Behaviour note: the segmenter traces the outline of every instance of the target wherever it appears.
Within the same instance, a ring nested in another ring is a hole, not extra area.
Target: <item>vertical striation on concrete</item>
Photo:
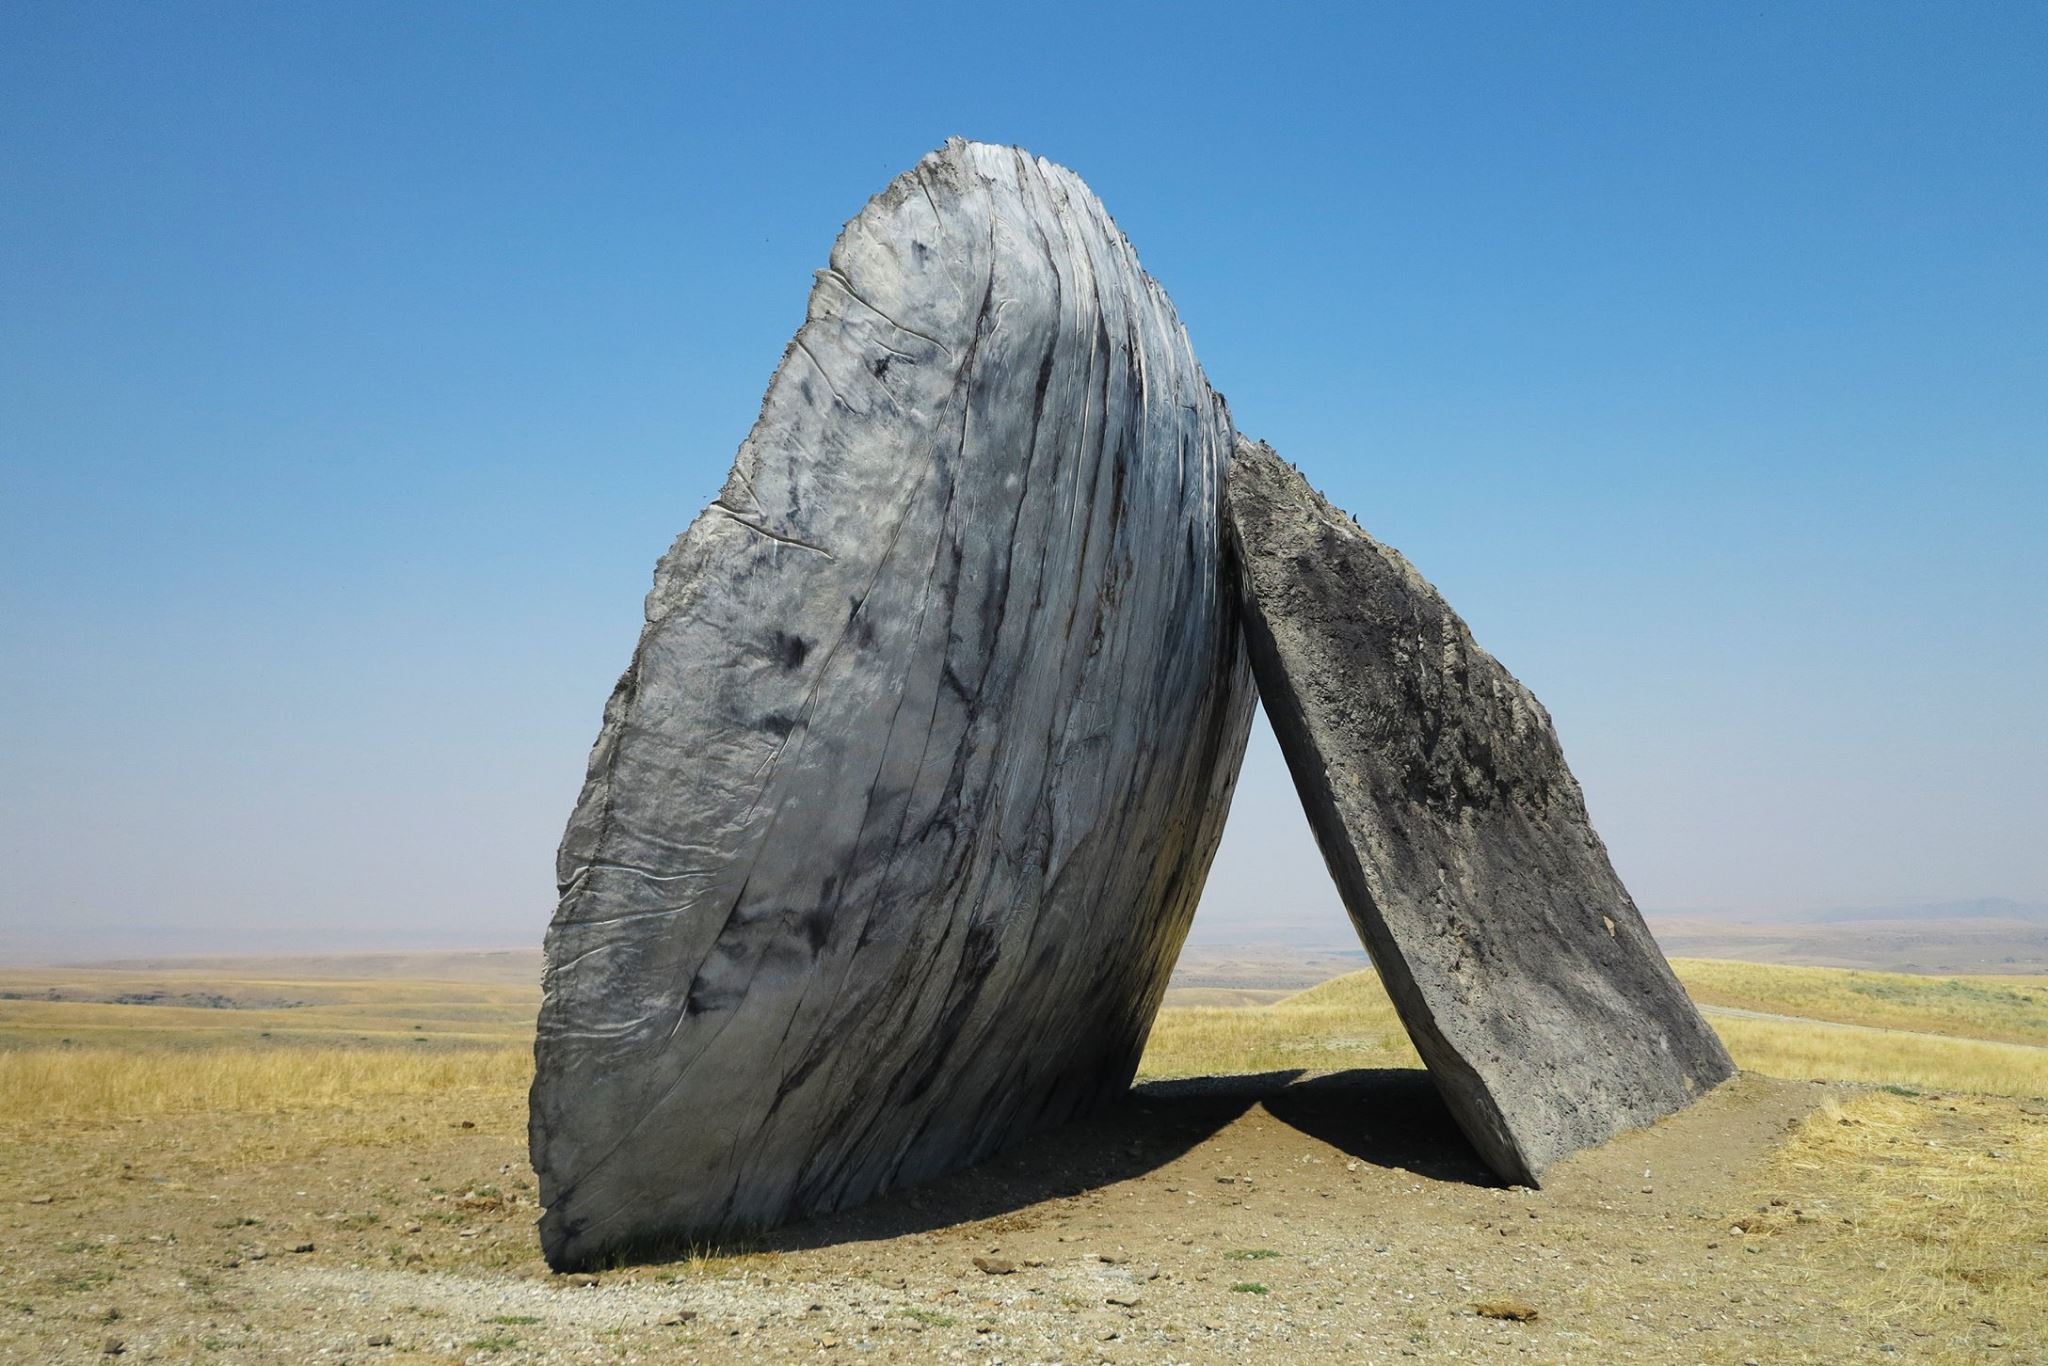
[[[1412,1038],[1460,1125],[1502,1179],[1533,1184],[1552,1160],[1678,1109],[1734,1073],[1730,1058],[1675,979],[1595,834],[1547,714],[1532,694],[1475,643],[1463,621],[1400,554],[1376,542],[1265,445],[1239,439],[1227,482],[1246,637],[1259,691],[1332,876]]]
[[[1217,845],[1247,733],[1252,696],[1222,528],[1222,485],[1234,435],[1169,302],[1091,192],[1071,172],[1013,149],[952,141],[894,181],[844,228],[723,489],[659,562],[637,650],[610,701],[559,856],[560,903],[549,933],[529,1129],[550,1264],[582,1267],[634,1246],[715,1237],[847,1204],[966,1164],[1126,1089]]]

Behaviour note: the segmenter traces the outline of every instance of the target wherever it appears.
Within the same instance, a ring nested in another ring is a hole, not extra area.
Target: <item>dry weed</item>
[[[341,1109],[407,1097],[442,1096],[461,1091],[510,1092],[523,1088],[531,1074],[531,1049],[520,1047],[447,1049],[296,1047],[175,1049],[40,1047],[0,1051],[0,1116],[16,1124],[87,1122],[194,1113],[260,1113],[320,1108]]]
[[[1876,1092],[1829,1104],[1804,1122],[1774,1160],[1772,1178],[1810,1202],[1824,1202],[1842,1234],[1814,1244],[1808,1256],[1828,1262],[1853,1289],[1848,1307],[1932,1336],[1949,1360],[1978,1360],[1988,1331],[2009,1345],[2048,1343],[2048,1115],[2012,1100],[1965,1096],[1915,1097]],[[1766,1218],[1749,1231],[1769,1235],[1784,1222]]]
[[[1710,1019],[1739,1065],[1745,1069],[1788,1078],[1814,1078],[2010,1096],[2048,1096],[2048,1048],[1943,1037],[1815,1022],[1760,1020],[1717,1016]]]
[[[1700,1003],[1849,1024],[1933,1033],[1979,1040],[2048,1044],[2048,978],[2019,976],[1937,976],[1676,958],[1672,965],[1690,994]]]

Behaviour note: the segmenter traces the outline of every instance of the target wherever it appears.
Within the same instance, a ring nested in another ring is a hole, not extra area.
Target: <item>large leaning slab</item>
[[[1552,1160],[1674,1111],[1733,1074],[1733,1063],[1671,972],[1595,833],[1548,716],[1534,696],[1475,642],[1463,621],[1399,553],[1376,542],[1266,446],[1241,439],[1227,479],[1248,641],[1261,697],[1338,890],[1415,1044],[1456,1118],[1488,1165],[1505,1180],[1533,1184]]]
[[[1215,851],[1248,729],[1252,689],[1235,617],[1220,503],[1234,433],[1170,304],[1091,192],[1070,172],[1012,149],[954,141],[893,182],[844,228],[722,491],[659,562],[638,647],[610,702],[559,857],[560,904],[548,936],[530,1130],[549,1263],[580,1267],[634,1247],[718,1237],[845,1205],[966,1164],[1126,1090]]]

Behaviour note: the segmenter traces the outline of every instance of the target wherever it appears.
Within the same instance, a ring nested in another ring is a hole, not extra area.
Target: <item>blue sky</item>
[[[1764,910],[1941,896],[2048,897],[2048,611],[2048,81],[2048,9],[2030,4],[1175,6],[78,5],[34,2],[0,8],[0,775],[0,952],[536,942],[552,902],[551,857],[610,683],[627,659],[653,560],[719,484],[839,225],[892,176],[951,133],[1023,145],[1084,175],[1173,298],[1243,430],[1270,440],[1380,536],[1404,550],[1551,709],[1617,864],[1644,905]],[[1342,921],[1269,739],[1258,740],[1202,915],[1206,928]]]

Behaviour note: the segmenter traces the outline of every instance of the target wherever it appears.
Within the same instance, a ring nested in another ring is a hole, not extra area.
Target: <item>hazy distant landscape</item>
[[[1780,964],[1872,969],[1905,973],[2048,973],[2048,904],[1996,899],[1776,913],[1645,911],[1646,919],[1667,955]],[[1245,934],[1206,936],[1197,928],[1181,958],[1174,981],[1175,989],[1298,989],[1366,964],[1347,921],[1328,916],[1329,924],[1290,923],[1263,937]]]
[[[2048,972],[2048,904],[1998,899],[1849,908],[1774,915],[1749,915],[1649,912],[1646,917],[1667,954],[1821,966],[1874,968],[1909,973]]]

